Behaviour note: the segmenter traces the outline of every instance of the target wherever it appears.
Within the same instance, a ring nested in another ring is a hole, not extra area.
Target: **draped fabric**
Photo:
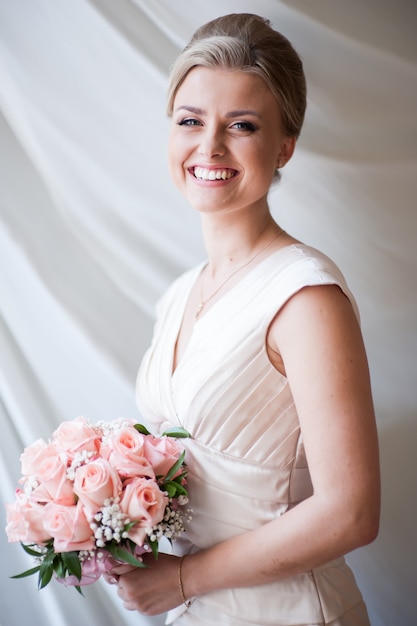
[[[363,592],[373,626],[411,626],[416,618],[415,455],[417,399],[416,334],[417,292],[416,276],[417,80],[416,8],[413,0],[358,2],[256,0],[210,0],[0,0],[0,351],[1,501],[11,501],[20,473],[19,455],[24,447],[39,437],[47,438],[62,420],[82,414],[96,420],[122,416],[140,417],[135,405],[134,382],[139,362],[150,340],[156,300],[179,273],[205,258],[198,218],[171,184],[166,167],[167,120],[164,112],[168,68],[197,25],[226,12],[257,11],[290,39],[303,58],[308,82],[308,113],[295,155],[269,196],[273,214],[288,232],[325,252],[339,264],[357,300],[370,363],[381,447],[383,488],[382,530],[376,542],[348,557]],[[38,593],[35,578],[16,581],[7,577],[32,565],[18,545],[8,543],[3,533],[1,545],[0,625],[69,626],[82,623],[112,626],[162,624],[163,618],[148,618],[124,611],[113,589],[101,583],[85,590],[86,599],[54,583]]]

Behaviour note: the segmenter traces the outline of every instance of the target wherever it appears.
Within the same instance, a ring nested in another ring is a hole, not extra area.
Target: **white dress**
[[[312,488],[297,414],[287,380],[271,365],[266,352],[265,339],[268,327],[275,314],[293,294],[308,285],[337,284],[357,308],[341,273],[328,258],[314,249],[300,244],[294,244],[278,250],[259,263],[198,319],[181,361],[173,373],[174,349],[189,294],[202,268],[198,266],[177,279],[159,303],[153,341],[142,362],[137,381],[138,408],[156,434],[173,425],[183,425],[193,436],[184,442],[187,448],[188,487],[194,519],[187,526],[186,538],[174,547],[178,555],[202,549],[269,522],[312,494]],[[183,626],[214,624],[236,626],[299,626],[331,624],[335,626],[369,626],[367,612],[351,571],[341,558],[307,572],[262,586],[216,591],[194,598],[190,608],[180,607],[168,615],[167,623]]]

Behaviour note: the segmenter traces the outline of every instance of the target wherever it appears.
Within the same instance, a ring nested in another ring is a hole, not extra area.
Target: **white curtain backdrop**
[[[383,501],[381,534],[373,544],[348,556],[364,593],[373,626],[412,626],[416,624],[416,570],[417,318],[417,43],[417,13],[415,0],[292,0],[0,0],[0,489],[2,502],[12,501],[20,472],[19,456],[24,447],[40,437],[47,439],[60,422],[83,414],[95,420],[138,415],[134,401],[134,381],[140,359],[150,339],[155,301],[174,277],[204,257],[198,218],[175,190],[167,174],[165,96],[168,68],[197,25],[228,12],[255,12],[266,17],[292,41],[304,60],[309,87],[308,115],[296,154],[270,198],[275,217],[294,235],[326,252],[340,265],[358,299],[372,374],[382,457]],[[9,544],[1,532],[0,626],[77,626],[144,626],[164,623],[162,618],[149,619],[123,610],[113,588],[101,583],[86,589],[85,598],[55,583],[38,593],[35,577],[16,582],[8,577],[32,565],[17,544]]]

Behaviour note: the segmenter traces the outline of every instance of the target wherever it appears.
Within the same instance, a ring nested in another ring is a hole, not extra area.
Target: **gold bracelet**
[[[178,580],[180,592],[183,604],[187,607],[187,608],[191,606],[191,601],[186,599],[184,592],[182,581],[181,572],[183,562],[186,556],[182,556],[179,560],[178,569]]]

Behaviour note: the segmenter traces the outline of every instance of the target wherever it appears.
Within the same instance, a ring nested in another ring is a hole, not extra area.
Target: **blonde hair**
[[[197,66],[212,68],[222,68],[252,73],[262,78],[269,87],[279,103],[281,114],[281,120],[285,134],[290,137],[298,137],[303,124],[306,106],[306,82],[301,59],[289,41],[280,33],[272,29],[268,20],[253,14],[242,13],[222,16],[207,23],[199,28],[172,67],[169,80],[167,113],[172,116],[174,99],[179,88],[190,71]]]

